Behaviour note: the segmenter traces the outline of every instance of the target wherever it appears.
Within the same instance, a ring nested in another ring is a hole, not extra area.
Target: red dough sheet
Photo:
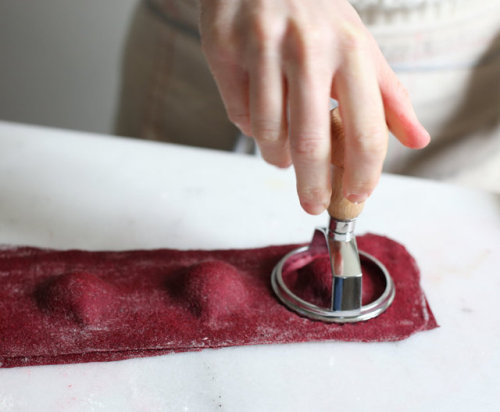
[[[271,288],[270,275],[277,262],[297,245],[277,246],[247,250],[183,251],[162,249],[114,252],[97,252],[74,250],[63,251],[25,247],[0,249],[0,363],[2,367],[118,360],[122,359],[230,346],[333,340],[373,342],[402,340],[416,332],[436,328],[437,324],[419,284],[419,272],[414,260],[403,246],[385,237],[370,234],[358,238],[358,248],[378,258],[387,268],[396,284],[396,297],[390,308],[377,318],[356,324],[329,324],[300,317],[279,303]],[[328,286],[320,283],[327,256],[321,256],[287,276],[291,288],[299,294],[319,297],[328,294]],[[369,282],[370,276],[363,277],[363,299],[369,301],[381,286]],[[369,275],[370,267],[366,264],[362,270]]]

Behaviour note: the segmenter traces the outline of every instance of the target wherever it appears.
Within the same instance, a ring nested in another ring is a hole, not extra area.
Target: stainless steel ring
[[[271,277],[272,288],[279,299],[283,304],[300,315],[316,320],[339,323],[351,323],[368,320],[381,314],[390,306],[394,299],[395,295],[395,288],[394,283],[386,267],[377,259],[373,256],[360,250],[359,254],[371,261],[377,266],[384,278],[386,283],[386,287],[380,296],[375,300],[361,307],[361,310],[354,314],[349,311],[335,311],[320,307],[304,300],[293,293],[285,284],[282,277],[282,271],[284,263],[293,256],[307,251],[309,247],[305,246],[290,252],[280,260],[273,270]]]

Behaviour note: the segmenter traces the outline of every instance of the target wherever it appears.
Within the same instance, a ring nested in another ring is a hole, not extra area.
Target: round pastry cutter
[[[331,121],[333,177],[332,195],[328,211],[330,215],[330,223],[328,229],[324,228],[316,229],[311,244],[307,247],[297,249],[284,256],[273,270],[271,278],[273,290],[281,302],[290,309],[305,317],[328,322],[337,322],[342,323],[364,321],[378,316],[388,308],[394,299],[395,295],[394,283],[385,266],[376,258],[366,253],[360,253],[363,257],[374,264],[377,270],[375,275],[370,271],[366,274],[381,277],[372,281],[385,281],[385,287],[382,293],[372,301],[362,306],[362,273],[359,253],[354,235],[354,224],[355,220],[363,208],[363,203],[352,203],[343,196],[342,183],[343,183],[344,133],[340,116],[337,109],[332,111]],[[283,276],[289,267],[294,265],[303,258],[318,253],[329,254],[332,277],[332,295],[329,307],[320,307],[297,296],[284,282]]]
[[[290,309],[302,316],[315,320],[339,323],[351,323],[368,320],[382,314],[393,302],[395,295],[395,288],[394,283],[387,269],[377,258],[363,251],[358,252],[354,237],[347,241],[328,239],[336,237],[323,228],[318,228],[310,245],[293,250],[283,257],[274,268],[271,277],[272,288],[281,302]],[[329,307],[322,307],[307,301],[295,294],[287,285],[284,279],[287,267],[294,266],[294,262],[309,261],[308,256],[322,254],[322,249],[324,254],[329,254],[332,273],[332,293]],[[378,284],[385,284],[382,293],[370,302],[361,305],[363,276],[373,276],[377,278],[371,281]],[[361,260],[368,262],[376,269],[363,274]],[[348,245],[341,245],[343,256],[330,249],[334,244],[344,242]],[[338,264],[340,259],[344,259],[343,264]],[[338,273],[338,269],[343,269],[343,273]],[[324,239],[321,245],[321,238]]]

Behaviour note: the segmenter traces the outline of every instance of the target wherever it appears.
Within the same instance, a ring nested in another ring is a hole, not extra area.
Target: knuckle
[[[307,136],[302,136],[294,141],[292,145],[292,149],[295,154],[307,160],[313,160],[318,159],[323,157],[323,139],[318,135],[311,135]]]
[[[366,32],[359,26],[348,22],[344,22],[339,29],[339,40],[341,48],[345,50],[352,51],[357,51],[362,50],[366,48],[368,44],[368,37]]]
[[[324,38],[323,34],[323,30],[321,27],[308,25],[303,27],[299,30],[299,34],[301,41],[299,44],[306,50],[314,50],[318,48],[323,45],[322,39]]]
[[[376,160],[384,157],[387,147],[387,142],[388,136],[387,131],[382,131],[377,129],[371,131],[369,130],[362,133],[358,133],[354,135],[351,143],[356,153],[359,153],[370,160]]]
[[[266,16],[257,16],[250,24],[250,28],[251,32],[254,36],[254,40],[258,45],[262,45],[268,43],[276,41],[278,37],[277,27],[272,20]]]
[[[276,54],[278,51],[280,40],[283,35],[283,31],[280,24],[277,24],[273,17],[265,13],[261,15],[257,15],[249,22],[246,25],[243,37],[247,38],[245,51],[247,51],[253,57],[267,57],[270,55]]]
[[[290,24],[289,33],[286,39],[285,48],[285,56],[288,60],[293,61],[306,62],[310,59],[314,59],[325,54],[328,48],[327,43],[325,40],[328,36],[325,34],[326,30],[321,26],[314,25],[298,21],[295,21]]]
[[[280,139],[281,129],[280,125],[273,122],[259,122],[254,124],[252,128],[254,132],[255,137],[260,143],[265,145],[274,143]]]

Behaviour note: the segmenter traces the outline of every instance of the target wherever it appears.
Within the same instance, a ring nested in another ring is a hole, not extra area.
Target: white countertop
[[[440,327],[396,343],[315,343],[227,348],[116,362],[0,369],[0,411],[11,411],[431,411],[500,411],[500,322],[496,314],[500,291],[500,196],[424,180],[384,175],[375,193],[368,202],[357,226],[358,233],[370,232],[385,234],[407,246],[422,270],[422,284]],[[301,211],[296,197],[293,173],[268,166],[260,159],[212,151],[0,122],[0,243],[64,248],[105,249],[158,248],[241,248],[308,241],[315,226],[326,224],[327,216],[311,217]]]

